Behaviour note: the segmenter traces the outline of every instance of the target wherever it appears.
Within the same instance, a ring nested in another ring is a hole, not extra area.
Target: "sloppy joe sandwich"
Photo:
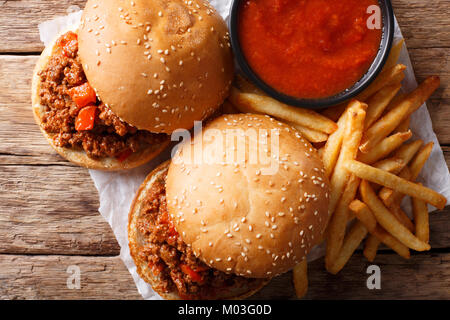
[[[153,286],[154,290],[166,299],[223,299],[248,297],[260,289],[272,278],[288,271],[304,259],[312,247],[320,242],[328,220],[329,185],[322,162],[316,150],[292,127],[267,116],[248,114],[222,115],[211,121],[190,141],[183,142],[177,150],[171,162],[166,162],[150,173],[139,189],[130,210],[128,230],[130,251],[140,276]]]
[[[32,100],[34,116],[48,142],[65,158],[79,165],[94,169],[113,170],[132,168],[149,161],[167,146],[171,132],[179,128],[190,129],[194,121],[205,119],[219,107],[228,94],[233,75],[233,64],[227,29],[223,20],[209,3],[201,1],[162,0],[140,1],[93,1],[88,0],[79,25],[63,33],[44,50],[35,68],[32,89]]]

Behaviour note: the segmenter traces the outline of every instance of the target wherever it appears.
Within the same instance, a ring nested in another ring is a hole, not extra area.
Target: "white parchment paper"
[[[145,299],[162,299],[154,292],[151,287],[138,276],[134,263],[129,252],[127,233],[128,211],[136,191],[149,172],[160,163],[170,157],[170,148],[149,163],[138,168],[122,172],[103,172],[89,169],[90,174],[99,193],[100,204],[99,211],[110,225],[121,248],[120,256],[131,274],[141,295]],[[450,201],[450,177],[448,168],[445,161],[444,156],[432,127],[432,123],[425,103],[419,110],[415,112],[410,125],[414,135],[413,139],[421,139],[426,142],[434,141],[434,146],[431,155],[418,179],[425,185],[441,193]],[[61,31],[78,24],[81,16],[81,11],[77,11],[76,7],[70,7],[68,11],[75,11],[66,16],[53,19],[40,24],[39,28],[41,41],[46,45],[54,39]],[[409,56],[405,45],[400,55],[399,62],[407,66],[403,83],[403,90],[407,92],[412,91],[417,85]],[[223,18],[227,21],[231,0],[211,0],[210,2],[214,5]],[[324,254],[323,247],[317,247],[312,250],[308,257],[309,261],[316,259]],[[395,34],[395,41],[402,38],[401,30],[395,20],[396,29]],[[402,204],[407,212],[411,212],[409,200]],[[429,206],[430,210],[435,209]]]

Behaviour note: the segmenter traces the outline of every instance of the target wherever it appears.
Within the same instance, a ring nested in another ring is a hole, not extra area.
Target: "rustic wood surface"
[[[118,256],[120,249],[108,224],[98,213],[98,196],[88,172],[65,161],[50,148],[34,123],[30,109],[30,90],[32,69],[43,47],[39,40],[37,25],[41,22],[67,13],[70,6],[84,7],[85,0],[18,0],[14,1],[0,1],[0,233],[0,299],[140,299],[139,294],[130,275]],[[433,249],[426,253],[415,253],[408,262],[384,248],[378,255],[375,262],[382,269],[382,290],[368,290],[366,286],[368,262],[358,252],[340,274],[336,276],[325,273],[322,258],[309,265],[310,286],[306,299],[450,299],[450,206],[431,215],[431,242]],[[418,81],[433,73],[441,77],[441,88],[430,98],[429,107],[435,131],[442,146],[447,163],[450,164],[450,33],[449,0],[393,0],[394,9],[406,40]],[[254,297],[262,299],[295,299],[290,273],[274,280]],[[67,268],[73,264],[81,268],[81,289],[68,289],[66,282],[68,277]]]

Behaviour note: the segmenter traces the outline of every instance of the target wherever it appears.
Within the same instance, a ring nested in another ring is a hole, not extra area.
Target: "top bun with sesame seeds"
[[[269,278],[288,271],[305,258],[310,249],[320,241],[328,220],[329,186],[322,163],[316,150],[293,128],[267,116],[246,114],[223,115],[213,120],[190,142],[181,145],[171,162],[166,181],[166,192],[167,208],[176,229],[185,243],[193,249],[195,255],[209,266],[224,272],[251,278]]]
[[[225,23],[208,1],[196,0],[185,1],[181,0],[111,0],[107,1],[89,0],[86,5],[78,32],[79,42],[79,54],[88,80],[104,103],[119,117],[126,122],[142,130],[161,133],[170,133],[179,128],[191,129],[195,120],[205,119],[220,106],[228,94],[234,70],[227,28]]]

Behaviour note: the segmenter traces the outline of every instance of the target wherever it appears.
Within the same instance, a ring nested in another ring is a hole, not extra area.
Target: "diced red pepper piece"
[[[75,129],[78,131],[90,130],[93,129],[97,112],[98,108],[95,106],[87,106],[80,110],[76,119],[75,125]]]
[[[79,86],[74,87],[68,90],[68,94],[77,105],[78,107],[82,108],[90,104],[92,104],[96,103],[96,94],[94,90],[89,84],[90,83],[86,82],[85,83]]]
[[[156,263],[158,264],[152,264],[150,265],[154,274],[157,276],[158,275],[164,270],[164,265],[160,263]]]
[[[191,269],[188,265],[184,264],[181,264],[181,268],[182,272],[190,276],[191,279],[196,282],[202,282],[203,280],[203,279],[199,273]]]
[[[200,272],[205,271],[209,269],[207,266],[197,266],[195,270],[193,271]]]
[[[73,52],[74,50],[78,45],[78,41],[77,34],[73,32],[69,31],[58,39],[57,44],[62,50],[63,54],[68,57],[68,52]]]
[[[116,158],[119,162],[123,162],[134,152],[130,149],[126,149],[126,150],[122,152],[118,155],[117,154]]]

